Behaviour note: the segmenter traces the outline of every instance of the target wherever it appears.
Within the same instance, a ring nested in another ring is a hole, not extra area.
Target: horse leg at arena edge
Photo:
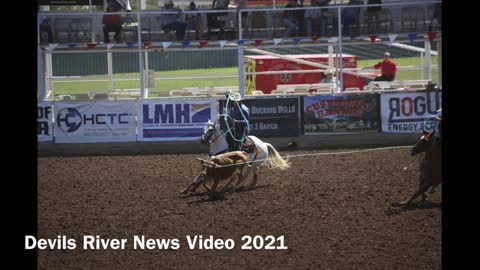
[[[250,185],[249,184],[249,189],[251,189],[255,188],[257,183],[258,177],[258,168],[256,165],[253,169],[254,173],[253,174],[253,179]]]
[[[234,189],[236,190],[240,190],[242,189],[241,185],[244,180],[247,179],[251,172],[254,171],[253,180],[250,184],[247,189],[252,189],[256,187],[256,185],[258,177],[258,164],[257,164],[253,162],[249,162],[246,170],[244,174],[242,171],[241,179],[240,177],[234,185]],[[252,159],[253,161],[257,160],[258,156],[258,152],[255,150],[256,151],[254,156]]]
[[[438,185],[432,185],[425,193],[426,197],[426,199],[427,201],[429,197],[435,192]]]
[[[229,189],[232,183],[235,179],[235,177],[238,177],[237,173],[236,175],[232,176],[227,184],[225,184],[225,185],[220,192],[221,193],[223,193]]]
[[[420,176],[419,190],[421,190],[424,185],[425,185],[426,181],[424,177]],[[427,198],[426,192],[430,189],[428,189],[423,193],[421,194],[422,198],[421,197],[421,202],[424,202]]]
[[[409,200],[405,201],[400,203],[400,206],[407,206],[411,204],[418,196],[422,195],[422,202],[425,201],[426,196],[425,192],[431,188],[433,186],[429,183],[425,183],[427,182],[421,176],[421,184],[419,190],[413,194]]]
[[[218,185],[219,181],[218,179],[214,179],[213,185],[212,186],[210,190],[209,189],[209,193],[208,195],[210,200],[212,200],[212,201],[216,199],[217,198],[217,194],[216,189]]]
[[[205,176],[206,176],[205,172],[202,171],[202,172],[198,174],[192,182],[191,184],[190,184],[179,193],[181,194],[185,194],[189,192],[195,192],[196,190],[200,185],[200,184],[205,183]],[[206,188],[208,191],[210,190],[206,187]]]

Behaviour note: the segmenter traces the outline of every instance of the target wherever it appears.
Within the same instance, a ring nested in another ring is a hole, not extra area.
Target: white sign
[[[397,133],[421,133],[426,126],[427,125],[432,124],[432,116],[435,115],[436,111],[441,108],[442,100],[441,92],[431,92],[427,93],[402,93],[382,94],[380,98],[381,100],[381,114],[382,132]]]
[[[187,140],[198,140],[202,134],[206,123],[209,119],[213,120],[217,118],[217,100],[187,101],[174,100],[161,101],[153,100],[146,100],[139,103],[138,110],[138,139],[142,141],[164,141]]]
[[[42,103],[39,103],[37,107],[37,135],[38,141],[52,141],[53,139],[53,131],[52,127],[53,113],[53,107],[51,102],[46,102]]]
[[[55,103],[54,112],[55,110],[55,141],[59,143],[115,142],[136,141],[135,106],[135,101],[121,101],[123,102],[67,103]]]

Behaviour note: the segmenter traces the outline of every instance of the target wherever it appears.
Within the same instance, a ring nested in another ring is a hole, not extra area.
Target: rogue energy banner
[[[425,92],[421,93],[403,93],[381,94],[381,110],[382,132],[397,133],[421,133],[423,130],[427,119],[433,116],[437,110],[441,108],[442,100],[441,92]]]

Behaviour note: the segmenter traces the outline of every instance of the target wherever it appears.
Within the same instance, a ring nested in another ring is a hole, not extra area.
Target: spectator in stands
[[[48,18],[45,16],[41,16],[39,17],[40,27],[40,32],[42,33],[46,32],[47,34],[47,42],[49,43],[53,43],[53,33],[49,18]]]
[[[207,13],[207,19],[208,37],[210,37],[212,33],[212,31],[211,33],[212,28],[218,28],[220,29],[218,39],[222,39],[225,26],[225,20],[219,20],[219,17],[224,17],[228,16],[228,12],[223,12],[219,13]],[[230,2],[230,0],[213,0],[212,5],[212,9],[215,10],[228,10],[228,6]]]
[[[434,8],[433,19],[431,23],[429,29],[429,31],[432,31],[433,29],[433,20],[436,20],[440,27],[441,27],[442,21],[442,5],[441,3],[437,3]]]
[[[194,29],[195,31],[195,39],[199,41],[200,37],[199,33],[203,33],[203,27],[201,14],[199,13],[189,13],[187,14],[186,15],[186,22],[188,26],[189,29]],[[196,6],[195,2],[191,1],[189,5],[189,11],[198,11],[198,9]]]
[[[241,13],[240,12],[240,10],[248,8],[247,7],[247,0],[235,0],[235,3],[237,7],[237,14]],[[247,18],[248,12],[242,12],[242,31],[243,33],[246,29]]]
[[[121,43],[120,35],[121,37],[122,25],[122,16],[119,14],[105,14],[102,19],[103,30],[104,38],[104,42],[106,43],[110,43],[109,32],[114,32],[114,38],[117,43]],[[117,5],[108,5],[107,8],[107,12],[120,12],[121,10],[121,6]]]
[[[363,68],[363,69],[372,68],[378,69],[381,68],[381,71],[382,75],[374,79],[374,81],[393,81],[395,78],[397,70],[397,66],[390,58],[390,54],[389,52],[385,52],[384,56],[384,60],[376,64],[376,65]]]
[[[249,135],[249,108],[243,104],[241,99],[235,99],[227,92],[227,98],[228,106],[226,114],[230,116],[229,120],[231,124],[228,126],[233,129],[233,135],[235,138],[235,139],[230,135],[232,135],[229,131],[227,138],[227,141],[229,145],[230,151],[243,150],[242,144],[245,137]]]
[[[305,24],[305,10],[298,10],[297,13],[297,20],[298,26],[299,36],[305,36],[306,29]],[[298,7],[304,7],[304,0],[297,0],[297,3]],[[318,1],[322,1],[324,0],[320,0]],[[327,0],[329,1],[331,0]]]
[[[319,82],[322,83],[332,83],[334,82],[333,77],[333,72],[331,70],[327,70],[324,72],[324,76],[323,79]]]
[[[161,11],[170,12],[176,12],[169,14],[163,14],[159,17],[162,30],[166,31],[166,32],[175,30],[176,36],[176,40],[181,42],[184,38],[187,26],[187,23],[180,21],[178,17],[181,12],[181,9],[174,8],[174,4],[172,0],[166,0],[164,4],[164,8],[161,9]]]
[[[367,22],[369,25],[369,31],[372,33],[376,33],[377,30],[379,26],[379,23],[382,10],[382,6],[368,6],[367,9]],[[370,5],[378,4],[382,4],[382,0],[368,0],[367,4]]]
[[[297,28],[298,23],[301,16],[296,10],[291,11],[285,10],[282,15],[282,17],[281,22],[285,25],[286,29],[284,32],[283,37],[286,38],[292,35],[292,33],[295,33]],[[288,2],[285,6],[284,8],[295,8],[299,7],[299,6],[296,0],[288,0]]]
[[[317,9],[308,9],[305,11],[306,31],[307,36],[319,36],[320,34],[319,32],[320,28],[318,27],[319,23],[320,14],[321,10]],[[315,7],[316,5],[316,1],[312,1],[311,3],[311,7]]]
[[[320,10],[310,10],[306,11],[307,23],[307,33],[310,34],[314,37],[325,37],[327,34],[327,15],[328,9],[322,9]],[[323,7],[328,6],[331,0],[313,0],[311,5],[317,7]]]
[[[360,15],[361,7],[347,7],[342,10],[342,19],[344,35],[350,35],[350,26],[353,25],[357,25],[359,28],[360,20]],[[349,5],[362,5],[364,1],[360,0],[350,0],[348,4]]]
[[[335,80],[333,76],[333,71],[329,69],[324,72],[324,76],[320,83],[331,83],[333,88],[336,90],[338,86],[338,81],[335,77]]]

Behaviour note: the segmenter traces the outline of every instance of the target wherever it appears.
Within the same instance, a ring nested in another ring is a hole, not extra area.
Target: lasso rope
[[[409,168],[418,162],[419,162],[420,158],[421,158],[423,153],[420,153],[417,157],[417,159],[409,165],[403,168],[404,171],[408,170]]]
[[[336,155],[349,154],[365,152],[377,151],[394,149],[409,148],[412,146],[392,146],[394,147],[389,147],[377,148],[360,150],[346,151],[340,152],[318,153],[309,154],[289,155],[282,157],[284,158],[294,158],[298,157],[317,156]],[[257,160],[225,165],[216,165],[217,168],[236,166],[244,164],[248,164],[252,163],[261,162],[268,160],[269,159],[261,159]],[[404,168],[404,170],[409,167],[416,163],[417,162],[415,162]]]
[[[249,134],[250,130],[250,126],[248,122],[247,123],[247,127],[243,132],[242,137],[238,140],[232,131],[232,129],[229,124],[229,121],[227,121],[227,117],[228,117],[232,119],[234,118],[228,114],[228,105],[231,99],[232,100],[237,103],[238,108],[243,119],[247,120],[246,116],[245,116],[241,107],[238,103],[237,99],[241,98],[239,94],[237,96],[234,92],[229,92],[227,95],[227,99],[225,103],[224,112],[223,114],[220,114],[220,117],[224,116],[224,120],[226,124],[227,130],[227,131],[234,140],[238,142],[243,142],[245,138],[245,133]]]

